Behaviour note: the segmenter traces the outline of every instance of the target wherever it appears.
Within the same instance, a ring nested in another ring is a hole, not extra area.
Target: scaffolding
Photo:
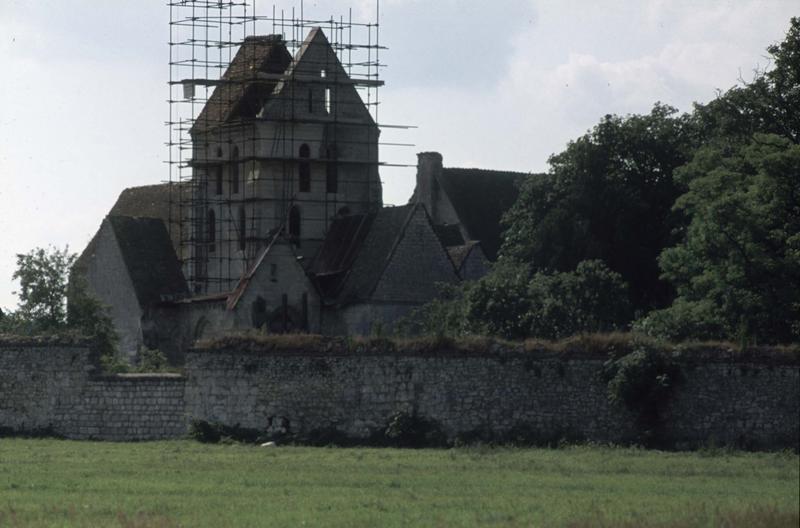
[[[289,13],[272,6],[269,14],[258,13],[255,0],[170,0],[168,157],[169,175],[170,228],[187,279],[195,296],[230,292],[279,231],[295,242],[297,253],[308,260],[321,242],[333,217],[372,212],[382,206],[379,149],[380,125],[381,52],[378,2],[375,22],[356,22],[350,9],[346,17],[319,19],[307,16],[303,2]]]

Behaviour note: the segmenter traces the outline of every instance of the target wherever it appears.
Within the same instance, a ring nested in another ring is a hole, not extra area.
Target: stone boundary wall
[[[88,348],[74,345],[1,345],[0,350],[0,429],[32,434],[54,434],[74,439],[93,439],[119,441],[132,440],[148,440],[181,437],[186,431],[184,392],[185,379],[178,375],[127,375],[96,377]]]
[[[347,354],[282,352],[194,351],[187,354],[186,412],[195,419],[261,430],[283,430],[298,433],[333,429],[352,437],[368,437],[375,429],[385,428],[392,415],[402,410],[439,423],[448,437],[486,435],[500,437],[511,431],[529,431],[543,440],[576,438],[600,442],[625,443],[639,438],[635,414],[622,406],[609,403],[606,383],[602,377],[603,360],[586,358],[569,359],[514,352],[478,354],[464,352]],[[800,373],[797,365],[705,361],[683,362],[681,379],[663,410],[662,439],[672,445],[691,447],[711,442],[760,448],[797,448],[800,441]]]
[[[515,430],[533,431],[540,439],[577,438],[601,442],[627,442],[638,436],[635,412],[608,402],[602,359],[509,350],[466,353],[444,350],[423,353],[365,348],[352,353],[325,346],[309,350],[198,349],[188,352],[183,375],[136,375],[97,377],[87,348],[69,345],[0,345],[0,431],[33,432],[47,431],[75,439],[136,440],[175,438],[185,434],[192,419],[265,431],[304,434],[334,430],[347,436],[364,438],[385,427],[394,414],[403,411],[437,422],[449,438],[491,434],[497,437]],[[797,361],[773,362],[720,356],[713,360],[699,358],[693,361],[681,360],[681,377],[662,411],[661,435],[673,445],[697,446],[711,441],[757,448],[797,448],[800,441],[800,374]]]

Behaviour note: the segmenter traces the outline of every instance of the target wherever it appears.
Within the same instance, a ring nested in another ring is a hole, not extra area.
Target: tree
[[[634,308],[641,312],[670,304],[674,293],[670,285],[660,279],[656,259],[661,250],[676,242],[672,231],[684,221],[680,213],[672,210],[673,202],[685,190],[673,177],[673,171],[689,160],[696,141],[694,125],[690,116],[678,114],[674,108],[656,103],[649,115],[607,116],[589,133],[569,143],[565,151],[550,158],[550,172],[544,177],[531,177],[523,183],[518,200],[505,216],[506,230],[501,256],[532,265],[532,272],[549,271],[571,272],[583,260],[602,260],[628,284]]]
[[[497,262],[491,273],[478,280],[464,283],[457,287],[445,285],[439,298],[428,303],[400,323],[399,330],[403,333],[449,336],[490,335],[511,339],[537,338],[558,339],[578,333],[603,332],[622,329],[620,322],[630,320],[630,306],[627,301],[627,288],[619,274],[611,271],[600,261],[582,261],[573,272],[555,273],[539,272],[531,275],[527,266],[510,260]]]
[[[603,262],[595,260],[580,262],[574,271],[558,273],[538,272],[529,277],[526,268],[517,264],[502,263],[496,271],[478,281],[465,292],[466,311],[468,320],[475,325],[482,325],[487,333],[515,339],[530,337],[558,339],[581,333],[607,332],[618,329],[631,318],[626,285],[618,274],[608,269]]]
[[[749,143],[755,133],[776,134],[796,144],[800,143],[800,18],[795,17],[790,20],[790,26],[785,38],[781,43],[769,46],[767,50],[773,67],[767,70],[757,70],[752,81],[719,94],[717,98],[705,105],[695,105],[694,118],[701,136],[706,143],[710,142],[721,148],[733,146],[738,147]]]
[[[675,210],[687,215],[690,222],[675,246],[665,250],[659,259],[664,278],[676,285],[678,296],[671,308],[655,311],[636,323],[636,327],[649,333],[674,339],[697,338],[755,339],[764,342],[784,342],[800,338],[800,145],[800,18],[792,18],[784,41],[768,48],[774,67],[757,72],[754,81],[727,91],[709,104],[696,106],[694,117],[705,144],[676,176],[688,191],[676,201]]]
[[[90,294],[84,278],[78,273],[74,273],[76,255],[69,252],[68,247],[61,250],[51,247],[47,249],[37,248],[25,254],[17,254],[17,268],[12,277],[20,281],[19,302],[17,311],[0,316],[0,331],[12,333],[31,334],[66,332],[76,333],[91,340],[93,348],[100,356],[113,357],[118,340],[113,324],[102,303]]]
[[[652,313],[636,326],[651,333],[674,339],[697,338],[722,338],[755,339],[762,342],[787,342],[800,338],[800,186],[800,147],[788,139],[773,135],[756,134],[751,144],[728,154],[717,146],[700,149],[693,161],[677,173],[679,178],[689,189],[675,204],[692,219],[682,242],[664,251],[659,260],[665,278],[677,286],[678,298],[670,308]]]
[[[65,328],[67,321],[67,313],[66,298],[69,272],[76,259],[76,255],[69,252],[68,247],[61,250],[52,247],[48,249],[37,248],[25,254],[17,254],[17,267],[12,278],[20,281],[19,302],[16,314],[18,321],[32,332],[44,332],[55,331]]]

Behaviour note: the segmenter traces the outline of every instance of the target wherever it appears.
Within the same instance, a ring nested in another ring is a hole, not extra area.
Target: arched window
[[[246,215],[244,207],[240,206],[238,210],[238,216],[239,228],[238,233],[239,249],[243,251],[246,247]]]
[[[215,213],[213,209],[209,209],[207,214],[206,237],[206,241],[208,244],[209,252],[215,252],[216,230],[216,222]]]
[[[216,165],[211,168],[212,177],[214,182],[215,194],[220,196],[223,192],[223,181],[222,166]]]
[[[289,235],[296,245],[300,246],[301,226],[301,216],[299,207],[295,206],[292,206],[289,213],[289,219],[288,223],[289,231]]]
[[[306,144],[302,144],[299,150],[299,192],[309,192],[311,185],[311,170],[309,158],[310,158],[310,147]]]
[[[238,147],[234,147],[232,151],[231,158],[231,190],[232,194],[238,194],[240,185],[240,174],[239,155],[239,151]]]
[[[326,167],[326,193],[338,193],[338,152],[335,144],[333,144],[328,146],[326,153],[327,162]]]
[[[214,180],[215,188],[215,194],[220,196],[223,192],[223,176],[222,165],[214,165],[212,168],[212,176]],[[223,153],[221,148],[217,148],[216,154],[218,159],[223,157]]]

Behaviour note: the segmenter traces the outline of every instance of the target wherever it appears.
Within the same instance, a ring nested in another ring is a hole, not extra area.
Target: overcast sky
[[[383,0],[380,7],[381,43],[391,48],[383,54],[386,86],[381,92],[381,122],[417,125],[409,131],[386,131],[382,139],[415,144],[413,148],[382,150],[384,161],[414,165],[418,151],[435,150],[443,154],[446,165],[529,171],[546,171],[548,156],[563,149],[566,143],[592,127],[603,115],[647,112],[657,100],[690,111],[692,102],[705,102],[767,64],[765,47],[783,39],[791,16],[800,15],[797,0],[664,1],[414,0]],[[165,166],[168,110],[168,11],[165,0],[0,0],[0,307],[13,308],[15,254],[50,244],[81,252],[123,188],[159,182],[169,177]],[[355,19],[371,20],[375,13],[374,0],[318,1],[305,1],[306,15],[322,18],[343,15],[353,6]],[[414,169],[382,170],[385,203],[400,204],[406,202],[414,185]],[[272,11],[272,2],[258,0],[258,7]],[[298,3],[274,2],[288,11]]]

